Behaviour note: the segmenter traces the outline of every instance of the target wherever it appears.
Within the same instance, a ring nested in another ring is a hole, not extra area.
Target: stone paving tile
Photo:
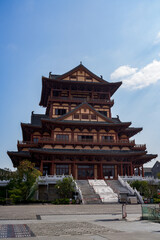
[[[136,232],[136,228],[134,233],[128,233],[124,232],[118,233],[111,233],[103,234],[103,232],[101,236],[105,238],[103,239],[116,240],[122,239],[125,240],[160,240],[160,234],[156,233],[152,233],[140,232]]]
[[[53,225],[53,223],[49,223],[29,224],[28,225],[32,231],[36,236],[47,236],[45,235],[51,236],[70,235],[82,235],[87,234],[98,235],[102,233],[114,232],[118,232],[116,231],[102,226],[98,226],[98,225],[86,222],[58,222],[57,224],[55,221]]]
[[[84,234],[86,235],[77,235],[79,236],[72,235],[74,236],[69,235],[53,236],[40,236],[32,238],[17,238],[20,240],[110,240],[109,238],[97,235],[90,235]],[[9,238],[6,240],[13,240],[13,238]],[[119,239],[114,239],[117,240]]]
[[[7,206],[0,206],[0,220],[11,219],[17,220],[20,219],[24,220],[37,219],[37,215],[61,215],[67,214],[65,215],[74,214],[80,215],[91,214],[119,214],[122,212],[122,208],[121,204],[111,204],[81,205],[66,205],[56,205],[48,204],[44,205],[40,204],[36,204],[38,205],[27,205]],[[127,208],[127,212],[130,213],[141,213],[141,206],[139,205],[128,205]]]
[[[25,224],[3,224],[1,225],[0,226],[0,238],[16,238],[29,237],[33,237],[34,235],[27,225]]]

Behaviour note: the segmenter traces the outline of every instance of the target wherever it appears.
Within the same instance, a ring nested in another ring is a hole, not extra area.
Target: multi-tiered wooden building
[[[129,139],[142,130],[142,128],[136,128],[130,127],[131,122],[121,122],[119,118],[112,118],[111,109],[115,101],[110,98],[120,86],[122,82],[110,83],[106,81],[94,74],[81,64],[65,74],[59,75],[49,74],[49,78],[42,76],[42,91],[40,105],[46,108],[46,114],[34,114],[32,111],[31,119],[31,123],[21,123],[23,137],[23,141],[18,141],[18,152],[7,152],[13,162],[14,168],[18,166],[21,160],[27,159],[35,163],[36,168],[40,169],[43,175],[51,175],[72,174],[75,179],[101,179],[103,178],[116,179],[118,175],[134,175],[135,168],[140,169],[137,171],[143,175],[143,165],[158,155],[147,154],[146,149],[146,145],[136,145],[134,140]]]

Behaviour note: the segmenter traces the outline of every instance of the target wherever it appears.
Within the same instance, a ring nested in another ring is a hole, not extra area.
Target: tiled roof
[[[77,153],[84,154],[94,154],[113,155],[117,154],[122,155],[128,155],[133,154],[135,155],[144,154],[147,152],[145,151],[136,151],[120,150],[95,150],[79,149],[46,149],[44,148],[40,149],[36,148],[32,148],[28,150],[31,152],[38,152],[51,153],[49,154],[56,153],[63,154],[67,153],[72,154],[79,154]]]
[[[31,120],[31,124],[34,125],[41,126],[41,121],[42,117],[44,119],[49,119],[49,116],[45,114],[34,114],[32,111]]]

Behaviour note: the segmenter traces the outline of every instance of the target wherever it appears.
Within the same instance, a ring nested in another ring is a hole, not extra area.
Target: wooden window
[[[107,111],[98,111],[105,116],[107,116]]]
[[[66,175],[69,175],[69,165],[62,165],[56,164],[56,174],[59,175],[64,175],[62,174]]]
[[[87,141],[88,142],[93,141],[93,136],[91,135],[78,135],[78,141]]]
[[[92,81],[92,78],[90,77],[86,77],[87,82],[88,81]]]
[[[59,96],[59,91],[55,91],[54,89],[53,94],[53,96]]]
[[[56,140],[59,141],[59,140],[62,141],[60,140],[64,141],[68,141],[69,139],[69,135],[65,134],[57,134],[56,136]]]
[[[79,119],[79,114],[74,114],[74,119]]]
[[[33,141],[34,143],[38,143],[39,138],[37,137],[33,137]]]
[[[91,119],[93,120],[96,120],[97,118],[97,116],[95,115],[91,115]]]
[[[108,142],[113,141],[114,141],[114,137],[112,136],[102,136],[102,141],[107,141],[105,142],[110,141]]]
[[[55,115],[62,115],[66,114],[66,109],[55,109]]]
[[[77,79],[77,77],[75,76],[71,76],[70,79],[72,81],[76,81]]]
[[[88,119],[89,118],[88,114],[82,114],[82,119]]]

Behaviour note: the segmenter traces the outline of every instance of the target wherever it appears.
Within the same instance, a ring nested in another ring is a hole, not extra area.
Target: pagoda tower
[[[13,152],[7,152],[13,163],[13,167],[18,167],[20,161],[26,159],[35,163],[35,167],[41,171],[43,175],[63,175],[71,175],[76,179],[117,179],[118,175],[122,176],[124,175],[133,176],[137,167],[138,169],[138,174],[144,176],[143,165],[152,159],[157,157],[157,155],[147,154],[146,145],[136,145],[134,140],[129,139],[142,130],[142,128],[138,128],[130,127],[131,122],[121,122],[118,116],[114,119],[111,113],[111,109],[115,102],[111,98],[112,96],[121,85],[122,82],[111,83],[96,75],[81,64],[73,69],[62,75],[57,75],[49,73],[49,77],[42,77],[42,89],[40,105],[46,108],[45,114],[31,114],[31,123],[21,123],[23,140],[18,142],[17,147],[19,151]]]

